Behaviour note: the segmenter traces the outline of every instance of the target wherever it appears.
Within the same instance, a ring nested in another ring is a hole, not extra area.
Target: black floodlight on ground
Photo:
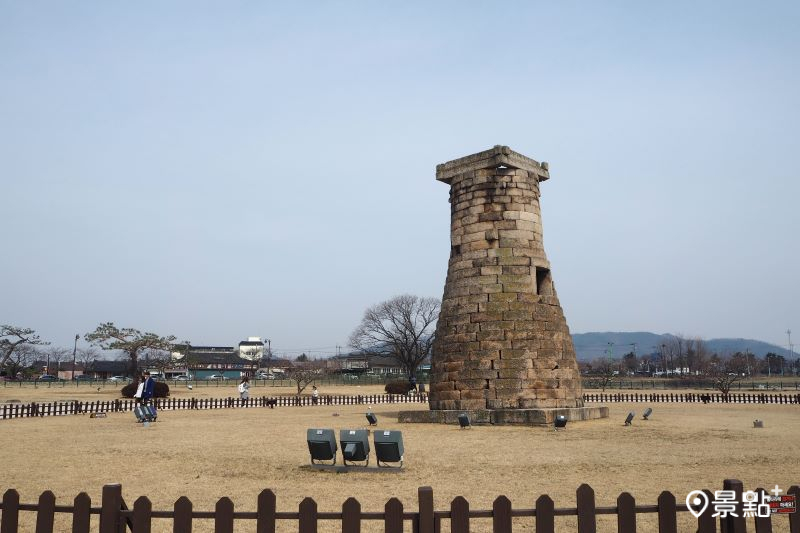
[[[625,426],[630,426],[635,416],[635,413],[633,412],[629,412],[626,418],[625,422]]]
[[[371,412],[366,412],[366,417],[370,426],[378,425],[377,424],[378,420],[375,414]]]
[[[336,464],[337,447],[334,430],[330,429],[307,429],[307,441],[312,464],[319,464],[314,461],[333,461],[332,464]]]
[[[402,467],[404,451],[402,435],[401,431],[382,430],[384,431],[374,431],[374,445],[377,464],[380,467],[388,467],[393,466],[385,463],[399,463],[399,467]]]
[[[753,421],[753,424],[754,428],[763,428],[764,426],[763,420],[762,420],[757,419]]]
[[[556,430],[565,428],[568,420],[566,416],[562,415],[559,415],[555,418],[554,423],[554,429]]]
[[[643,415],[643,419],[645,420],[649,420],[649,417],[652,413],[652,408],[648,408],[644,411]]]
[[[370,449],[368,436],[369,430],[340,430],[340,443],[344,459],[344,464],[348,466],[348,461],[353,462],[365,462],[366,467],[369,463],[369,459]]]
[[[466,413],[462,413],[458,415],[458,421],[461,429],[467,428],[471,428],[471,425],[469,417]]]

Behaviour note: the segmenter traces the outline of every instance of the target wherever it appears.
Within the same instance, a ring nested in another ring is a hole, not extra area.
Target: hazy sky
[[[541,186],[545,244],[558,293],[572,331],[648,331],[710,337],[747,337],[787,345],[787,327],[800,339],[798,218],[800,134],[800,5],[796,2],[305,2],[0,2],[0,224],[2,235],[0,322],[34,328],[46,339],[61,347],[106,321],[204,344],[232,345],[248,336],[268,337],[276,354],[327,354],[346,342],[366,307],[401,293],[442,297],[449,251],[448,187],[434,179],[436,164],[502,144],[550,165],[551,179]]]

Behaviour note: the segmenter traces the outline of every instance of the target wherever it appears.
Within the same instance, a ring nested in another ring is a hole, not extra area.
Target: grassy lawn
[[[212,510],[219,497],[230,496],[238,510],[255,511],[257,494],[266,487],[276,491],[279,511],[294,511],[305,496],[314,497],[321,511],[337,511],[348,496],[357,497],[364,511],[381,511],[387,499],[396,495],[410,510],[415,508],[417,487],[432,485],[437,509],[446,509],[454,496],[465,495],[473,509],[490,509],[494,497],[504,493],[515,507],[532,507],[539,494],[549,494],[559,507],[574,507],[576,487],[587,482],[596,490],[597,506],[612,506],[620,492],[630,491],[640,503],[654,504],[661,490],[671,490],[680,502],[689,491],[701,488],[720,489],[723,478],[741,478],[746,489],[800,484],[800,464],[796,459],[800,429],[798,406],[656,404],[650,421],[640,420],[644,404],[610,404],[610,419],[569,424],[565,431],[523,427],[477,427],[464,431],[452,426],[396,423],[398,409],[425,409],[422,404],[372,406],[379,419],[378,428],[402,429],[404,435],[406,467],[399,474],[335,473],[310,470],[305,435],[306,428],[365,428],[364,406],[328,406],[161,412],[158,422],[147,428],[135,423],[132,413],[112,413],[105,419],[71,416],[0,421],[0,446],[3,451],[2,490],[12,487],[20,491],[23,502],[35,502],[42,490],[53,489],[60,503],[70,502],[78,492],[85,491],[98,503],[103,483],[120,483],[129,506],[139,495],[148,495],[156,510],[170,509],[178,496],[188,495],[197,510]],[[119,396],[115,389],[77,388],[15,389],[14,399],[45,401],[57,399],[112,399]],[[234,384],[217,387],[173,387],[173,396],[222,397],[235,395]],[[321,387],[322,394],[370,394],[383,392],[381,386]],[[631,428],[622,426],[626,414],[633,409],[638,416]],[[516,520],[515,529],[533,531],[532,520]],[[640,519],[644,531],[656,530],[650,514]],[[294,388],[267,387],[270,393],[293,394]],[[613,518],[602,517],[600,530],[612,530]],[[490,528],[490,521],[475,522],[475,531]],[[0,389],[0,403],[10,398],[11,389]],[[752,428],[755,417],[766,421],[763,429]],[[281,525],[281,531],[296,530],[296,522]],[[556,524],[575,525],[571,518],[561,518]],[[252,531],[252,524],[243,521],[241,531]],[[155,530],[171,530],[163,520]],[[681,531],[693,531],[686,520]],[[341,527],[329,522],[322,530]],[[199,522],[197,532],[211,526]]]

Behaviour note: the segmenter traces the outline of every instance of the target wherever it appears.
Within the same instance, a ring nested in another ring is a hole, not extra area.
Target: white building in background
[[[238,356],[243,359],[254,361],[260,361],[265,356],[265,342],[259,337],[248,337],[246,341],[241,341],[238,346]]]

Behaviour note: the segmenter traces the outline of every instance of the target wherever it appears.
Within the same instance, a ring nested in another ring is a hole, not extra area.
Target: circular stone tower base
[[[458,416],[465,412],[469,417],[471,425],[510,425],[533,426],[552,426],[557,416],[565,416],[569,422],[608,418],[609,414],[608,407],[577,407],[575,408],[529,409],[435,410],[421,411],[400,411],[397,420],[401,423],[420,423],[459,424]]]

